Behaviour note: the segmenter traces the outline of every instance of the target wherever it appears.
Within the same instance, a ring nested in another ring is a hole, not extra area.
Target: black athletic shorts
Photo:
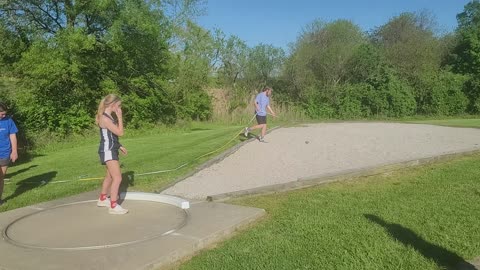
[[[0,166],[8,166],[10,163],[10,158],[0,158]]]
[[[256,115],[256,119],[258,124],[266,124],[267,122],[267,118],[266,116],[262,116]]]
[[[113,150],[103,152],[99,152],[100,161],[102,165],[106,165],[106,162],[112,160],[119,160],[119,150],[117,149],[111,149]]]

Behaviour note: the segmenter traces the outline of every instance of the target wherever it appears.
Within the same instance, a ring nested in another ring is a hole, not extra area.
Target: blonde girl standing
[[[121,207],[117,202],[119,195],[119,189],[122,179],[121,171],[119,161],[119,151],[126,155],[128,150],[120,144],[119,139],[124,133],[123,118],[120,99],[117,95],[109,94],[100,101],[96,117],[96,122],[100,129],[100,144],[98,152],[99,154],[101,164],[106,166],[106,175],[103,182],[100,196],[96,206],[105,207],[109,207],[109,214],[124,214],[128,213],[128,210]],[[110,190],[110,200],[107,195]],[[115,118],[111,115],[115,113]]]

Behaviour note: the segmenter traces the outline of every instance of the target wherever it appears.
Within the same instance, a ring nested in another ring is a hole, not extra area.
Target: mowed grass
[[[143,134],[127,135],[121,139],[121,143],[128,149],[128,155],[120,157],[123,176],[123,189],[142,191],[158,191],[182,176],[192,171],[195,167],[239,142],[244,138],[239,136],[242,126],[232,126],[203,123],[196,123],[187,128],[168,130],[163,129],[151,130]],[[7,176],[10,180],[6,181],[3,197],[7,202],[0,207],[0,212],[20,207],[84,192],[99,189],[106,169],[99,162],[98,153],[98,136],[92,136],[75,143],[53,144],[38,152],[34,157],[27,161],[18,162],[8,169]],[[138,176],[140,174],[174,169],[185,163],[189,164],[175,171]]]
[[[387,174],[274,195],[240,198],[231,203],[267,209],[267,216],[254,226],[211,250],[204,252],[183,265],[181,269],[441,269],[451,267],[462,261],[480,255],[480,226],[478,222],[480,213],[479,154],[446,162],[404,170]],[[236,137],[242,127],[213,124],[197,124],[186,129],[172,130],[152,130],[145,134],[128,135],[120,141],[129,149],[129,156],[120,158],[128,190],[152,191],[159,190],[178,178],[190,172],[198,165],[214,155],[199,157],[222,146],[226,148],[239,142],[242,137]],[[105,168],[99,164],[97,154],[98,138],[92,137],[76,143],[54,144],[27,162],[19,163],[9,169],[7,185],[3,197],[8,199],[7,203],[0,207],[2,211],[100,188],[101,179],[81,181],[82,179],[101,178]],[[186,162],[190,164],[174,172],[137,176],[143,173],[176,168]],[[63,180],[69,181],[64,183],[55,183]]]
[[[427,124],[438,125],[456,127],[462,127],[479,128],[480,126],[480,119],[443,119],[439,120],[425,120],[405,121],[410,123]]]
[[[480,215],[480,154],[441,163],[403,170],[378,176],[357,178],[342,182],[301,190],[273,195],[242,198],[231,201],[236,204],[266,209],[267,217],[258,224],[211,250],[202,253],[180,267],[182,269],[448,269],[480,255],[480,226],[478,222]],[[440,120],[408,121],[417,123],[480,128],[480,119],[449,119]]]
[[[382,175],[354,179],[307,189],[272,195],[235,199],[232,203],[266,209],[267,217],[253,227],[212,249],[204,252],[182,265],[180,269],[382,269],[448,269],[480,254],[480,154],[427,166],[406,169]]]

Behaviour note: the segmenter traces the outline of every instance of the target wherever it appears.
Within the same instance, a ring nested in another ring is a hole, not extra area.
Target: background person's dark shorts
[[[10,163],[10,158],[0,158],[0,166],[8,166]]]
[[[112,149],[111,151],[101,152],[99,152],[100,161],[102,165],[106,165],[106,162],[112,160],[119,160],[119,150],[117,149]]]
[[[266,116],[262,116],[256,115],[256,119],[258,124],[266,124],[267,122],[267,118]]]

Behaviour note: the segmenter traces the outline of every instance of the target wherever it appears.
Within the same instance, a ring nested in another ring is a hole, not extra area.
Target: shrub
[[[417,93],[418,112],[423,114],[436,115],[443,115],[448,116],[461,114],[466,112],[468,101],[467,96],[462,92],[466,81],[466,77],[462,75],[456,74],[446,71],[440,71],[434,73],[426,74],[420,78],[420,81],[417,85],[418,88]]]
[[[367,117],[371,115],[371,107],[373,95],[373,87],[370,85],[364,83],[362,84],[347,84],[342,87],[340,93],[339,102],[337,108],[338,114],[340,118],[347,119],[354,119]]]

